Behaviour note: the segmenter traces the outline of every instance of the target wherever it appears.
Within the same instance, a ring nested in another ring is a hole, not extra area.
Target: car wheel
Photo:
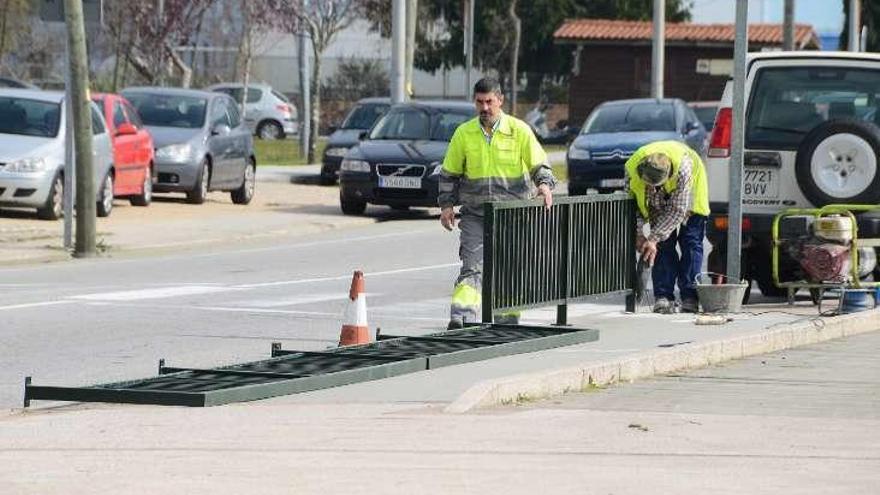
[[[61,174],[56,174],[49,191],[45,204],[37,209],[37,217],[44,220],[57,220],[63,215],[63,178]]]
[[[362,215],[365,211],[367,205],[365,201],[349,198],[341,194],[340,195],[340,204],[343,214],[348,215]]]
[[[98,217],[108,217],[113,209],[113,202],[114,198],[113,189],[114,185],[113,174],[108,173],[105,177],[102,183],[102,186],[96,206],[96,213]]]
[[[152,174],[150,170],[147,170],[143,181],[141,194],[130,197],[130,203],[134,206],[146,207],[150,205],[152,198]]]
[[[203,159],[197,180],[193,190],[187,192],[187,201],[192,204],[202,204],[206,199],[209,187],[210,175],[210,167],[207,159]]]
[[[817,207],[835,203],[875,204],[880,203],[880,169],[877,164],[880,153],[880,130],[874,124],[852,119],[830,120],[820,125],[807,134],[797,152],[796,165],[796,176],[798,183],[806,198]]]
[[[257,135],[260,139],[267,140],[273,140],[282,139],[285,137],[283,128],[279,123],[272,121],[263,121],[258,126],[257,131]]]
[[[242,180],[242,185],[237,189],[231,191],[231,198],[234,204],[238,204],[245,205],[249,204],[254,196],[255,188],[255,165],[251,159],[245,168]]]

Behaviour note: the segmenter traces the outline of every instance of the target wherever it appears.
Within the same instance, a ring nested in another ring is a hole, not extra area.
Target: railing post
[[[572,222],[572,218],[571,211],[574,206],[573,204],[560,204],[555,208],[562,208],[560,215],[560,233],[561,237],[560,242],[563,249],[560,261],[560,272],[559,276],[563,286],[562,291],[564,303],[557,306],[557,314],[556,325],[561,326],[567,326],[567,306],[570,296],[571,278],[572,234],[571,236]]]
[[[634,313],[636,309],[636,292],[638,284],[636,269],[636,253],[635,246],[636,224],[636,212],[635,201],[629,197],[626,201],[626,208],[628,212],[626,222],[629,233],[624,235],[624,239],[630,239],[629,246],[625,248],[625,252],[629,255],[626,258],[626,265],[628,285],[628,293],[626,297],[626,311]]]
[[[481,303],[482,313],[482,323],[493,323],[494,287],[493,267],[494,265],[494,234],[495,212],[494,205],[490,202],[486,202],[484,206],[483,260],[482,281],[482,299]]]

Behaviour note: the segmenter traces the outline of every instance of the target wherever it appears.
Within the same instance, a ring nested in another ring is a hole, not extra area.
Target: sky
[[[839,34],[844,22],[843,11],[843,0],[795,0],[795,22],[811,24],[818,34]],[[735,23],[735,0],[693,0],[694,4],[691,10],[693,23]],[[749,0],[749,23],[782,23],[784,0]]]

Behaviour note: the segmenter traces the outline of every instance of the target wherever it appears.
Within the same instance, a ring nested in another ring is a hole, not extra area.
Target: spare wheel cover
[[[845,200],[856,197],[870,187],[877,174],[877,157],[871,145],[864,139],[857,135],[849,133],[831,134],[817,145],[811,157],[810,170],[813,181],[820,190],[829,196]]]

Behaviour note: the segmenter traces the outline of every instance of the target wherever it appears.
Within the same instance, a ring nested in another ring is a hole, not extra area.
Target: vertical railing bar
[[[494,240],[495,228],[495,210],[492,203],[486,203],[484,206],[484,240],[482,284],[482,321],[485,323],[491,323],[494,303],[494,292],[493,288],[494,280],[494,252],[495,244]]]

